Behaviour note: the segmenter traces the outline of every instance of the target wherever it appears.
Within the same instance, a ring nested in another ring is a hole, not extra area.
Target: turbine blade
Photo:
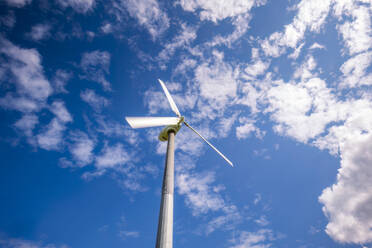
[[[132,128],[142,128],[160,126],[175,125],[179,123],[180,118],[176,117],[125,117],[126,120]]]
[[[228,159],[216,148],[209,142],[200,134],[186,122],[184,121],[183,123],[199,136],[201,138],[211,147],[227,162],[233,167],[233,163]]]
[[[175,114],[179,117],[181,117],[181,115],[174,101],[166,87],[163,81],[159,79],[158,78],[159,83],[160,83],[163,90],[170,104],[171,108]]]

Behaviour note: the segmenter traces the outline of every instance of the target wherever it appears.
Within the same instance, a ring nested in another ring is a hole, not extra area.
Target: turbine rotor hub
[[[159,135],[159,137],[158,137],[160,141],[167,141],[168,139],[169,132],[174,132],[175,134],[176,135],[179,130],[180,130],[182,122],[183,122],[183,118],[181,123],[180,121],[177,125],[171,125],[167,126],[163,129]]]

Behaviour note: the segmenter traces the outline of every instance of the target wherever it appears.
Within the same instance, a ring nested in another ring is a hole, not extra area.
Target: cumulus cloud
[[[316,42],[312,44],[309,48],[310,50],[317,49],[325,49],[325,46],[320,44]]]
[[[109,105],[109,100],[106,99],[106,98],[95,93],[95,91],[90,89],[86,89],[80,93],[80,98],[81,96],[82,100],[89,104],[95,111],[100,112],[101,112],[102,108],[103,108]]]
[[[156,39],[169,28],[169,19],[166,13],[162,11],[157,0],[121,0],[120,3],[125,6],[130,15],[138,21],[138,23],[146,28],[154,41]]]
[[[6,109],[12,110],[16,110],[22,112],[32,112],[40,110],[41,107],[38,102],[36,102],[33,100],[27,97],[22,96],[18,97],[11,93],[7,93],[4,97],[0,98],[0,106]]]
[[[246,118],[244,118],[239,121],[243,124],[237,127],[236,128],[236,137],[239,139],[243,139],[247,138],[251,136],[251,134],[254,134],[257,138],[262,139],[265,134],[266,133],[262,131],[255,125],[253,120],[250,120]]]
[[[124,137],[127,142],[132,145],[136,146],[141,143],[141,139],[136,131],[129,127],[124,125],[125,124],[106,120],[104,116],[98,116],[97,119],[98,126],[97,129],[98,132],[103,134],[108,137]]]
[[[16,17],[14,13],[14,11],[9,11],[7,14],[0,17],[0,24],[5,26],[6,27],[10,29],[14,27],[16,23]]]
[[[62,122],[65,123],[70,122],[72,121],[72,117],[71,115],[66,108],[64,102],[61,101],[61,100],[57,100],[53,102],[50,107],[50,111]]]
[[[185,24],[181,24],[181,33],[173,38],[171,42],[170,42],[165,45],[163,50],[159,53],[158,58],[163,63],[168,61],[171,56],[175,53],[176,49],[185,47],[186,46],[190,44],[196,37],[196,30],[193,28]],[[164,64],[163,67],[165,66]]]
[[[325,81],[318,78],[312,78],[305,82],[297,84],[279,82],[275,82],[273,87],[267,92],[267,98],[269,105],[264,112],[270,112],[272,120],[279,124],[274,125],[274,130],[279,134],[291,136],[297,140],[306,143],[310,139],[314,138],[324,132],[326,125],[333,121],[338,121],[343,116],[342,111],[342,106],[338,104],[337,100],[333,94],[331,89],[327,88]]]
[[[9,81],[16,84],[18,94],[26,96],[31,99],[37,101],[42,101],[52,94],[52,88],[48,80],[44,77],[43,69],[41,63],[41,57],[37,50],[33,49],[24,49],[17,46],[12,43],[4,38],[0,37],[0,45],[1,43],[0,54],[7,58],[7,63],[1,65],[11,72],[12,78],[13,79]]]
[[[324,24],[327,17],[329,13],[331,5],[331,0],[316,0],[312,1],[302,0],[296,7],[298,10],[297,14],[291,23],[285,26],[284,31],[280,32],[276,32],[272,34],[261,42],[261,47],[267,56],[277,57],[281,55],[285,52],[287,47],[291,48],[296,49],[299,42],[303,40],[306,30],[310,30],[312,32],[319,32],[321,28]]]
[[[81,167],[86,165],[92,162],[94,158],[93,150],[95,146],[95,141],[88,137],[86,133],[79,131],[75,132],[70,133],[71,144],[69,146],[69,150],[73,158],[76,162],[77,166]]]
[[[337,179],[337,183],[325,189],[319,199],[322,204],[324,204],[323,211],[329,219],[329,223],[327,224],[326,231],[332,238],[339,242],[367,243],[372,242],[372,235],[371,231],[372,227],[372,183],[371,179],[372,175],[372,153],[370,147],[372,141],[372,137],[371,133],[355,135],[340,145],[341,161],[341,168],[338,172]]]
[[[45,24],[39,24],[35,25],[32,27],[30,32],[26,34],[29,37],[34,41],[38,41],[46,39],[51,36],[50,35],[51,25],[49,24],[43,23]]]
[[[206,0],[205,0],[180,0],[179,3],[185,11],[194,12],[199,12],[200,20],[209,20],[215,22],[215,23],[228,17],[232,17],[246,13],[255,5],[255,1],[235,0],[231,1]],[[263,1],[256,1],[261,3]]]
[[[222,108],[226,108],[229,100],[236,97],[237,93],[237,83],[236,74],[231,66],[223,61],[223,54],[215,52],[215,58],[214,62],[210,63],[206,62],[198,66],[195,70],[195,79],[199,86],[200,96],[207,100],[214,108],[218,109]]]
[[[113,145],[115,146],[110,146],[106,144],[104,148],[101,150],[100,155],[97,156],[95,160],[95,166],[99,169],[103,169],[112,168],[116,166],[123,165],[130,161],[131,158],[129,154],[123,147],[123,145],[118,143],[119,144]]]
[[[342,81],[340,85],[343,89],[345,87],[352,88],[357,87],[363,85],[372,85],[372,73],[367,73],[367,69],[370,67],[372,60],[372,52],[364,52],[366,53],[361,53],[349,59],[340,67],[340,71],[343,73],[343,77]]]
[[[60,245],[58,245],[51,243],[45,244],[45,242],[38,241],[40,242],[35,241],[27,240],[19,238],[6,238],[0,237],[0,243],[1,247],[6,248],[68,248],[68,246],[64,244]]]
[[[337,28],[343,39],[345,44],[345,46],[351,56],[352,55],[361,52],[366,51],[372,47],[372,40],[371,17],[371,13],[369,8],[365,6],[360,5],[353,3],[347,7],[342,3],[345,1],[340,1],[335,3],[335,15],[341,19],[342,14],[351,17],[352,21],[348,20],[341,24],[337,26]],[[343,5],[343,7],[340,6]]]
[[[30,138],[33,137],[33,131],[35,127],[39,122],[38,117],[34,114],[26,114],[22,116],[22,118],[17,121],[14,125],[14,127],[15,127],[21,131],[28,137]]]
[[[19,7],[24,7],[26,5],[31,3],[33,1],[31,0],[5,0],[5,1],[9,6],[16,7],[21,8]]]
[[[176,176],[176,185],[178,189],[179,194],[185,195],[187,204],[193,211],[193,215],[197,215],[204,214],[210,211],[216,211],[222,209],[225,205],[224,201],[219,194],[217,194],[211,190],[210,184],[214,182],[214,173],[200,174],[192,174],[184,173]]]
[[[63,133],[66,128],[66,123],[72,122],[72,118],[70,114],[66,108],[64,102],[57,100],[50,105],[49,109],[55,116],[46,127],[44,127],[42,131],[36,137],[38,145],[42,148],[46,150],[61,150],[64,140]]]
[[[60,150],[63,140],[63,132],[64,132],[66,128],[64,124],[57,118],[53,118],[51,122],[46,126],[42,132],[38,134],[36,138],[37,138],[38,145],[42,148],[46,150]]]
[[[82,60],[81,58],[80,66],[84,73],[83,78],[100,83],[106,91],[107,91],[111,90],[111,86],[109,82],[106,80],[105,75],[109,73],[110,61],[111,57],[109,53],[105,51],[103,51],[95,50],[97,51],[87,52],[82,55]]]
[[[127,238],[138,238],[140,235],[138,231],[127,231],[121,230],[119,233],[119,237],[121,237],[124,241]]]
[[[65,8],[69,7],[73,8],[76,12],[82,13],[86,13],[94,8],[95,4],[95,0],[57,0],[60,5]]]
[[[271,230],[267,229],[261,229],[256,232],[252,232],[242,231],[237,239],[233,238],[230,242],[234,244],[229,248],[265,248],[270,247],[272,246],[272,242],[275,238],[273,233]]]
[[[72,75],[73,74],[64,70],[58,69],[60,70],[57,70],[54,77],[52,81],[53,87],[56,93],[68,93],[68,92],[65,87],[66,87],[67,82],[71,79]]]
[[[247,13],[248,14],[239,15],[235,17],[232,23],[234,28],[232,33],[228,35],[224,36],[220,35],[215,36],[212,41],[206,43],[207,46],[211,46],[212,47],[221,45],[225,45],[230,48],[232,47],[232,44],[241,38],[246,32],[249,28],[249,23],[251,19],[251,16]]]
[[[265,62],[258,58],[257,59],[253,59],[252,63],[247,66],[244,70],[244,74],[245,73],[247,74],[243,77],[247,80],[252,80],[256,78],[257,76],[261,75],[267,70],[270,65],[270,62]]]

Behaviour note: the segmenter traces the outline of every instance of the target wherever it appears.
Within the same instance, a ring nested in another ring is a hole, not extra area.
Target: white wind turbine
[[[171,108],[178,117],[125,117],[126,120],[132,128],[142,128],[160,126],[166,126],[161,132],[159,136],[159,140],[164,141],[168,141],[166,160],[162,189],[162,196],[160,209],[156,244],[156,248],[172,248],[173,228],[173,205],[174,183],[174,137],[181,127],[182,123],[188,127],[207,143],[211,147],[230,165],[233,166],[232,162],[228,159],[216,148],[186,122],[184,117],[180,113],[174,101],[164,83],[159,78],[159,82],[170,104]]]

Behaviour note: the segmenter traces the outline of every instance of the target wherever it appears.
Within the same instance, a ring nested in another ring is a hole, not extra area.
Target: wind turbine
[[[171,95],[162,80],[158,79],[159,82],[167,98],[172,110],[178,117],[125,117],[126,120],[132,128],[142,128],[160,126],[166,126],[159,135],[159,141],[168,141],[164,174],[163,178],[161,202],[158,225],[156,245],[156,248],[172,248],[173,228],[173,206],[174,184],[174,140],[175,136],[180,129],[182,124],[188,127],[207,143],[212,148],[230,165],[233,166],[233,163],[228,159],[216,148],[209,142],[205,138],[186,122],[184,117],[180,113]]]

